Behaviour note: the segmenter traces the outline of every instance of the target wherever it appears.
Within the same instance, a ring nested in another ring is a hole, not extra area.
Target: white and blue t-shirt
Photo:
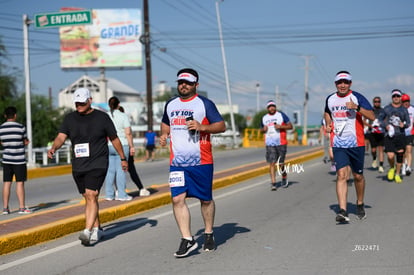
[[[273,146],[286,145],[287,143],[286,133],[286,129],[276,129],[274,123],[276,123],[280,125],[287,125],[290,121],[286,114],[282,112],[278,111],[276,111],[276,113],[272,115],[268,113],[268,114],[264,115],[261,122],[261,128],[263,128],[266,124],[267,128],[267,132],[265,134],[265,145],[268,146]]]
[[[162,122],[170,127],[170,146],[171,150],[170,161],[170,165],[181,167],[194,166],[208,164],[213,164],[213,159],[211,149],[210,134],[202,132],[189,133],[186,123],[186,117],[192,117],[201,124],[206,125],[222,121],[223,119],[212,101],[202,96],[196,94],[194,97],[184,100],[179,97],[175,97],[167,102],[164,111]]]
[[[331,132],[331,146],[341,148],[350,148],[362,146],[365,146],[364,127],[361,114],[355,110],[347,109],[346,102],[350,102],[351,98],[354,103],[367,110],[373,110],[372,106],[366,98],[361,94],[355,91],[350,91],[347,95],[341,96],[336,92],[329,95],[326,100],[325,110],[331,117],[333,124],[333,128]]]

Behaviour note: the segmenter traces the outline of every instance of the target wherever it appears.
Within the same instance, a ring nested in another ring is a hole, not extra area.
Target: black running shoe
[[[198,246],[197,242],[193,238],[191,241],[183,238],[182,237],[181,242],[179,248],[179,250],[174,253],[174,256],[178,258],[185,257],[192,251],[196,249]]]
[[[350,220],[346,211],[347,210],[341,209],[340,209],[336,217],[336,221],[339,223],[348,223]]]
[[[214,238],[213,233],[205,233],[204,236],[204,245],[203,247],[204,251],[211,251],[215,250],[215,242]]]
[[[366,214],[364,208],[364,204],[358,205],[357,203],[357,208],[356,212],[358,219],[360,219],[361,220],[366,218]]]
[[[271,185],[271,189],[272,191],[276,191],[277,190],[277,186],[276,183],[272,183]]]
[[[287,188],[289,186],[289,182],[288,182],[287,178],[283,178],[282,181],[281,185],[283,188]]]

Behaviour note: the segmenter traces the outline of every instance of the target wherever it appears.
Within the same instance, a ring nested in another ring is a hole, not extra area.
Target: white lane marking
[[[74,241],[45,251],[11,262],[1,265],[0,266],[0,271],[1,271],[35,260],[57,252],[79,245],[79,241]],[[105,230],[110,234],[117,233],[118,231],[122,231],[130,227],[133,227],[145,224],[150,220],[158,219],[173,214],[172,210],[167,211],[139,221],[133,222],[123,226],[111,229]],[[214,200],[225,198],[233,195],[234,194],[248,190],[264,184],[269,184],[269,180],[262,180],[262,181],[232,190],[224,193],[220,195],[214,196]],[[199,206],[199,202],[195,202],[187,206],[190,208]],[[314,163],[306,167],[308,168],[319,165],[318,163]]]

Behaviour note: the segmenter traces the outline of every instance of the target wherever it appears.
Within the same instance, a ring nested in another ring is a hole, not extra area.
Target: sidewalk
[[[75,232],[80,231],[84,228],[84,203],[72,205],[54,209],[36,212],[32,214],[14,218],[0,222],[0,255],[6,254],[17,250],[64,236]],[[132,201],[126,202],[100,200],[100,212],[99,212],[101,223],[104,224],[120,218],[167,204],[171,202],[169,187],[167,183],[159,186],[150,186],[151,195],[147,197],[140,197],[135,193],[129,193],[134,197]],[[213,187],[215,189],[227,186],[268,173],[268,165],[264,160],[215,173]],[[291,154],[287,154],[286,161],[292,164],[298,164],[316,158],[323,156],[323,148],[319,147],[315,147]]]

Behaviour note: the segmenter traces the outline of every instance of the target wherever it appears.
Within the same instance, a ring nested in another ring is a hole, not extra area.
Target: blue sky
[[[293,110],[303,110],[305,73],[305,56],[309,56],[309,124],[316,124],[320,121],[326,96],[335,89],[333,82],[336,71],[349,70],[353,76],[353,89],[362,93],[371,101],[374,96],[382,96],[384,104],[390,102],[390,91],[396,87],[414,97],[414,54],[412,48],[414,44],[414,1],[398,0],[349,0],[344,2],[295,0],[289,1],[259,0],[255,1],[239,0],[226,0],[220,3],[220,10],[233,104],[238,104],[242,114],[256,111],[256,84],[260,82],[260,109],[264,108],[266,101],[275,98],[276,85],[281,95],[280,109],[292,117]],[[152,40],[152,66],[153,84],[163,80],[174,87],[176,71],[183,67],[193,67],[200,72],[200,89],[205,90],[216,103],[227,104],[227,97],[214,0],[156,0],[149,3]],[[74,0],[70,1],[43,1],[0,0],[0,35],[10,57],[8,64],[23,69],[23,48],[22,15],[27,14],[31,19],[38,13],[59,11],[61,7],[79,7],[91,9],[142,8],[142,1],[129,1],[125,0],[107,1]],[[96,77],[99,71],[64,71],[60,70],[58,29],[37,30],[31,25],[29,31],[32,93],[47,95],[50,86],[56,105],[58,92],[86,73]],[[106,72],[106,76],[116,78],[146,95],[145,68],[141,70],[112,70]],[[163,53],[159,48],[167,48]],[[23,79],[21,85],[23,91]]]

